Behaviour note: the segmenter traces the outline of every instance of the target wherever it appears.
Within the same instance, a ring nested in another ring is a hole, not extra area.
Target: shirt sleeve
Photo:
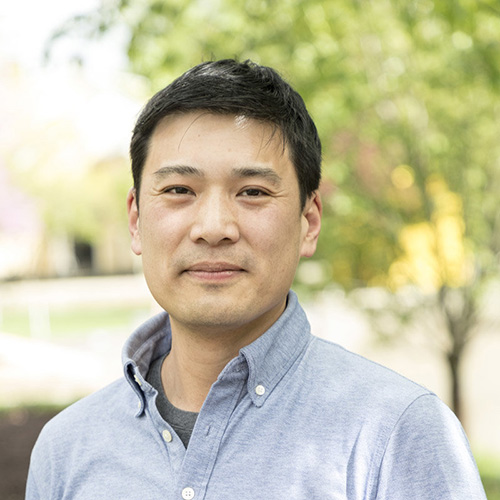
[[[428,394],[419,397],[407,408],[394,428],[381,463],[376,500],[436,500],[487,500],[474,459],[471,453],[468,442],[462,427],[453,412],[433,394]]]
[[[42,500],[36,483],[33,462],[31,462],[28,474],[26,489],[25,500]]]
[[[50,440],[45,439],[47,424],[42,430],[36,442],[31,454],[28,474],[26,486],[25,500],[48,500],[57,497],[57,492],[51,491],[52,461],[52,455],[51,450],[47,443]]]

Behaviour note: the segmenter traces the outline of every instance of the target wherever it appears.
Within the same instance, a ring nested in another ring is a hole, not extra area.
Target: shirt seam
[[[432,391],[420,384],[412,380],[398,372],[388,367],[370,359],[363,356],[346,348],[341,345],[336,343],[316,336],[312,334],[310,335],[316,340],[331,346],[332,345],[348,353],[357,358],[390,372],[400,378],[405,380],[421,391],[425,391],[425,394],[420,394],[417,398],[424,395],[435,395]],[[409,403],[409,407],[413,402],[413,401]]]
[[[416,402],[422,398],[427,397],[438,398],[435,394],[429,391],[421,395],[416,396],[412,401],[411,400],[401,413],[396,421],[393,426],[386,440],[383,451],[381,455],[380,459],[377,464],[377,473],[373,480],[369,481],[369,491],[375,488],[375,495],[373,498],[376,500],[378,496],[378,490],[380,479],[380,475],[383,461],[386,455],[389,444],[395,432],[395,431],[402,419],[410,409]],[[372,474],[369,475],[372,477]]]

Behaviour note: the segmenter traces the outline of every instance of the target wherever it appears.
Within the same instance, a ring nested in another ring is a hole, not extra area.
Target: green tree
[[[316,257],[329,272],[325,281],[336,281],[348,290],[377,285],[396,291],[413,284],[422,290],[420,306],[437,310],[447,336],[445,354],[452,380],[452,401],[455,412],[462,418],[460,365],[467,343],[479,321],[481,295],[490,280],[498,276],[500,243],[500,211],[497,194],[500,182],[499,104],[500,58],[498,35],[500,28],[500,10],[493,0],[475,2],[468,0],[369,0],[285,0],[278,2],[220,0],[114,1],[104,1],[99,11],[73,19],[55,35],[99,36],[118,27],[129,32],[127,51],[131,69],[151,81],[151,90],[159,89],[183,71],[202,60],[228,57],[247,58],[279,69],[303,95],[320,130],[325,148],[323,193],[325,201],[323,238]],[[401,319],[410,320],[420,309],[414,305],[404,308],[394,307]],[[395,292],[394,305],[399,303]]]

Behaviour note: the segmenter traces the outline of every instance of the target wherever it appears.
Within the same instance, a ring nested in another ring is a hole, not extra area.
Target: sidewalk
[[[4,333],[0,333],[0,402],[0,407],[11,407],[36,404],[49,404],[64,405],[96,390],[117,378],[121,375],[120,357],[121,345],[128,332],[123,335],[116,334],[104,336],[98,339],[93,336],[83,339],[76,345],[66,345],[49,341],[25,338]],[[100,345],[96,348],[97,340]]]
[[[143,277],[139,275],[128,276],[75,278],[56,280],[24,281],[7,283],[0,283],[0,310],[9,307],[20,307],[34,311],[35,322],[30,321],[30,331],[27,336],[13,335],[3,330],[0,323],[0,407],[33,404],[66,404],[102,387],[121,376],[121,351],[123,344],[132,331],[144,318],[137,318],[135,323],[119,330],[99,329],[76,336],[71,334],[66,338],[53,339],[38,313],[42,310],[52,310],[79,305],[107,307],[143,304],[154,313],[153,303]]]

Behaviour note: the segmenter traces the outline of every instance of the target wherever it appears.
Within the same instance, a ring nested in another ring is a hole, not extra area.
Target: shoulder
[[[355,353],[351,352],[337,344],[314,336],[302,361],[308,365],[308,369],[313,371],[319,382],[333,388],[340,389],[355,399],[361,399],[365,403],[377,400],[387,402],[394,399],[401,400],[409,404],[420,396],[433,394],[431,391],[388,368]]]
[[[437,411],[436,407],[446,406],[431,391],[388,368],[349,351],[339,345],[314,337],[297,366],[291,379],[291,384],[300,395],[300,400],[306,405],[314,407],[318,415],[322,415],[326,426],[331,421],[349,423],[349,431],[353,432],[357,429],[363,429],[364,433],[370,433],[379,446],[384,446],[401,417],[406,413],[409,419],[419,420],[421,412],[432,414]]]
[[[349,351],[336,344],[314,337],[305,354],[301,364],[301,376],[310,379],[309,389],[315,396],[315,404],[322,407],[323,429],[333,421],[342,423],[340,428],[353,455],[360,459],[349,469],[351,481],[360,477],[355,470],[364,457],[370,456],[371,480],[382,498],[420,498],[430,492],[441,492],[435,498],[460,498],[483,499],[479,477],[463,428],[454,414],[434,393],[388,368]],[[451,490],[446,494],[447,485],[452,485]]]
[[[41,431],[34,449],[34,455],[42,450],[46,453],[65,453],[66,447],[70,448],[78,441],[88,434],[97,433],[100,427],[108,425],[111,421],[123,418],[128,414],[133,415],[134,411],[133,402],[133,394],[124,378],[120,379],[98,391],[76,402],[63,410],[48,422]]]
[[[42,498],[62,498],[65,484],[72,482],[72,478],[85,476],[87,467],[94,463],[106,463],[106,452],[123,441],[123,437],[131,433],[137,412],[137,397],[125,379],[121,379],[69,406],[47,423],[42,430],[32,451],[28,478],[27,489],[30,493],[26,498],[37,498],[34,492],[38,491]]]
[[[433,394],[419,396],[408,406],[395,425],[385,448],[378,478],[378,493],[381,498],[400,498],[403,494],[413,498],[419,498],[432,492],[433,497],[443,499],[462,498],[486,500],[478,471],[463,428],[453,412]]]

